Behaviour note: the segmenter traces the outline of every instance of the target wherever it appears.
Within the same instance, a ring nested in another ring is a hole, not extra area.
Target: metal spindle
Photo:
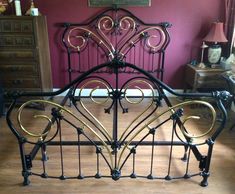
[[[43,172],[41,176],[44,178],[48,177],[47,176],[46,170],[46,166],[45,162],[47,161],[46,149],[46,145],[44,144],[42,144],[41,148],[42,158],[42,162]]]
[[[153,170],[153,163],[154,151],[155,145],[154,147],[155,137],[155,130],[154,129],[150,129],[153,131],[149,132],[152,134],[153,138],[152,139],[152,146],[151,144],[152,147],[151,154],[150,169],[150,173],[147,178],[149,179],[153,179],[153,174],[152,176]]]
[[[64,174],[64,169],[63,156],[63,152],[62,139],[61,124],[61,120],[59,120],[58,123],[59,136],[60,146],[60,153],[61,167],[61,174],[60,178],[61,180],[65,180],[66,178]]]
[[[81,72],[81,68],[82,70],[81,65],[81,53],[79,51],[78,56],[78,72]]]
[[[174,133],[176,126],[176,121],[174,118],[173,123],[172,131],[171,138],[170,153],[169,157],[168,170],[167,176],[164,178],[167,180],[171,180],[170,174],[171,168],[172,155],[173,149],[173,143]]]
[[[154,72],[154,55],[155,57],[154,52],[151,52],[152,56],[152,65],[151,70],[152,68],[151,72]]]
[[[188,175],[189,168],[189,164],[191,151],[191,147],[189,147],[188,155],[187,159],[188,157],[187,162],[186,169],[185,173],[184,178],[189,178],[189,173]]]
[[[100,166],[99,159],[100,161],[99,157],[100,149],[99,147],[96,147],[97,160],[96,164],[97,168],[97,172],[95,176],[95,178],[101,178],[100,170]]]
[[[87,70],[91,69],[90,68],[90,49],[89,38],[87,42],[88,46],[87,44],[88,50],[87,48],[88,52],[88,55],[87,60],[88,58],[88,62],[87,66],[88,66]]]
[[[78,147],[77,145],[78,149],[77,152],[78,150],[78,179],[83,179],[81,167],[81,156],[80,141],[80,135],[81,135],[78,131],[78,140],[77,138],[78,142]]]

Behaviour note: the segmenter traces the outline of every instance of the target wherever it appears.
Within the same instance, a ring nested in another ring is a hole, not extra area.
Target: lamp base
[[[208,62],[211,64],[215,64],[219,63],[221,56],[222,49],[220,45],[216,44],[215,45],[211,45],[208,49]]]

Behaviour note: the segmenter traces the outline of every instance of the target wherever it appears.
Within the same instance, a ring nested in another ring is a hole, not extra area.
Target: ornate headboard
[[[95,66],[102,63],[116,59],[131,63],[151,73],[155,73],[155,76],[161,80],[163,79],[165,52],[170,40],[169,34],[167,28],[171,26],[170,24],[166,22],[155,24],[148,24],[144,22],[127,10],[120,8],[111,8],[104,11],[100,14],[86,23],[64,23],[64,27],[65,27],[62,39],[67,52],[68,60],[68,67],[69,81],[71,82],[73,73],[83,73]],[[124,68],[120,71],[128,73],[138,73],[128,68]],[[109,68],[105,71],[108,72]]]

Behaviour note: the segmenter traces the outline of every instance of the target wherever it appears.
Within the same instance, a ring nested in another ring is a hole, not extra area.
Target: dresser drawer
[[[0,38],[0,47],[28,47],[26,48],[31,47],[35,47],[35,43],[34,38],[32,35],[23,35],[25,36],[19,35],[1,35]]]
[[[223,80],[221,74],[220,74],[214,72],[210,72],[212,73],[206,72],[208,73],[198,73],[198,81],[214,81]]]
[[[197,86],[207,88],[225,88],[226,84],[225,80],[222,77],[220,73],[214,72],[205,72],[207,73],[203,72],[205,73],[198,73],[197,80]]]
[[[37,88],[41,86],[39,79],[36,77],[27,78],[25,77],[19,78],[21,77],[12,77],[8,76],[10,77],[5,79],[3,77],[2,82],[3,88]]]
[[[225,90],[226,86],[226,82],[223,80],[207,80],[206,82],[202,80],[198,80],[197,85],[197,87],[204,88],[215,88],[213,89],[220,88],[224,88]]]
[[[36,55],[34,50],[26,50],[22,51],[16,50],[3,50],[5,51],[0,50],[0,56],[1,60],[0,63],[2,63],[1,61],[7,60],[7,61],[11,60],[12,61],[16,61],[21,59],[24,60],[28,61],[31,60],[29,61],[35,60],[36,56]]]
[[[32,20],[26,20],[28,19],[22,20],[12,19],[8,20],[10,19],[4,19],[0,21],[1,28],[1,32],[6,33],[33,33],[33,25]]]
[[[0,65],[0,75],[1,77],[8,76],[12,76],[21,74],[21,75],[23,74],[27,76],[34,76],[38,74],[36,73],[38,73],[36,64],[32,65],[33,64],[29,65],[24,65],[18,64],[16,65]]]

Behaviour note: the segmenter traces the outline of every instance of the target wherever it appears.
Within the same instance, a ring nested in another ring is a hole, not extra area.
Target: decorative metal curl
[[[166,40],[166,36],[164,32],[161,27],[155,26],[153,27],[149,27],[142,30],[137,34],[132,37],[128,42],[129,42],[129,44],[125,44],[120,50],[120,53],[124,53],[125,56],[127,51],[129,47],[134,45],[136,44],[142,39],[143,35],[152,30],[154,30],[160,33],[159,38],[159,42],[155,45],[154,46],[151,42],[151,39],[159,37],[156,34],[152,35],[146,37],[147,43],[147,47],[151,49],[153,51],[157,51],[161,49],[164,45]]]
[[[115,49],[113,45],[110,41],[107,36],[103,31],[102,29],[106,30],[107,31],[111,31],[114,27],[114,23],[113,19],[109,16],[103,16],[105,17],[101,17],[98,22],[97,27],[98,25],[98,32],[101,37],[106,43],[108,45],[112,48],[108,49],[111,50],[112,53],[116,52],[115,51]],[[109,28],[107,25],[108,21],[109,22],[111,22],[111,24]],[[102,21],[104,21],[103,23],[102,25]]]
[[[147,46],[150,48],[154,50],[158,50],[164,45],[166,38],[164,31],[159,27],[151,27],[149,28],[148,28],[144,30],[143,29],[143,33],[147,32],[151,30],[154,30],[160,33],[160,37],[159,35],[160,41],[155,45],[154,46],[151,42],[151,39],[159,37],[156,35],[151,35],[148,37],[147,38]]]
[[[136,23],[134,19],[128,16],[124,16],[126,17],[121,18],[119,22],[120,30],[126,31],[126,32],[121,39],[118,44],[117,47],[120,49],[127,44],[128,40],[133,36],[134,36],[136,29]],[[120,56],[121,54],[123,58],[124,56],[125,55],[121,52],[119,52]],[[124,23],[128,25],[125,28]]]
[[[21,116],[22,112],[25,107],[26,106],[36,101],[32,100],[31,100],[27,102],[22,105],[18,110],[17,117],[17,121],[19,125],[19,126],[21,129],[23,131],[28,135],[32,137],[36,137],[40,139],[41,140],[43,140],[43,137],[47,136],[47,135],[49,132],[51,128],[52,124],[52,122],[50,118],[46,115],[34,115],[34,118],[40,119],[41,118],[47,120],[49,125],[49,130],[44,132],[45,133],[35,133],[31,132],[25,128],[22,124]]]
[[[106,99],[102,102],[99,102],[95,100],[94,99],[92,96],[93,92],[97,89],[97,87],[91,90],[90,95],[89,95],[91,100],[95,103],[98,104],[103,104],[107,102],[110,98],[110,97],[109,91],[110,89],[108,85],[102,81],[98,80],[91,80],[85,83],[85,84],[81,86],[79,93],[79,97],[83,96],[82,95],[82,91],[86,88],[86,86],[93,83],[97,83],[102,84],[106,88],[108,95]],[[103,125],[87,108],[83,103],[81,97],[81,100],[79,101],[84,110],[99,124],[105,134],[108,136],[109,140],[112,140],[112,138],[105,127]]]
[[[95,91],[96,90],[100,88],[98,85],[96,88],[92,89],[89,96],[92,101],[97,104],[104,104],[109,100],[110,96],[109,92],[108,91],[108,95],[105,100],[100,102],[101,101],[97,101],[93,98],[93,94]],[[107,88],[107,85],[106,86]]]
[[[136,28],[136,24],[133,18],[132,18],[128,16],[122,18],[121,19],[119,23],[120,28],[123,30],[127,30],[132,28],[134,30]],[[123,25],[123,23],[126,23],[127,25],[126,29]],[[133,26],[131,26],[130,20],[132,22]]]
[[[114,57],[114,56],[111,49],[110,48],[110,43],[106,41],[106,44],[103,40],[105,37],[102,36],[101,38],[93,32],[88,29],[81,27],[76,27],[69,30],[67,38],[67,43],[68,41],[69,46],[79,51],[79,52],[85,47],[87,40],[87,39],[80,35],[74,36],[71,34],[74,33],[76,31],[83,31],[87,33],[92,40],[96,42],[96,44],[102,47],[106,50],[107,50],[111,59],[115,58]],[[79,38],[82,40],[81,43],[81,45],[76,45],[71,42],[71,39],[72,37]]]
[[[152,86],[146,81],[142,80],[135,80],[133,81],[127,85],[124,89],[125,98],[127,101],[128,102],[132,104],[138,104],[142,102],[144,98],[144,93],[141,88],[137,87],[141,92],[142,95],[140,100],[136,102],[131,101],[126,95],[126,92],[128,88],[134,84],[138,83],[147,84],[150,89],[152,94],[152,98],[150,99],[152,99],[150,103],[145,109],[145,110],[135,117],[131,123],[130,123],[121,135],[120,139],[118,140],[121,141],[122,141],[123,137],[124,137],[128,130],[135,121],[137,120],[143,115],[150,109],[154,102],[154,90]]]
[[[48,132],[47,130],[46,134],[36,134],[32,133],[24,127],[23,126],[21,121],[21,117],[22,111],[24,108],[26,106],[32,103],[42,103],[51,105],[57,107],[58,109],[63,111],[67,113],[71,116],[77,120],[84,126],[92,132],[101,142],[106,149],[108,153],[110,160],[112,169],[113,167],[113,160],[111,152],[108,146],[105,142],[96,131],[91,128],[88,124],[83,121],[71,111],[63,106],[60,105],[56,103],[50,101],[44,100],[32,100],[28,101],[22,105],[21,106],[19,109],[17,117],[18,118],[17,120],[20,127],[20,128],[30,136],[33,137],[39,137],[42,141],[44,136],[48,134],[51,129],[52,128],[48,128]],[[47,116],[41,115],[37,118],[47,118]]]
[[[189,143],[193,144],[194,140],[205,136],[209,134],[213,129],[215,125],[216,119],[216,112],[212,105],[210,103],[203,101],[198,100],[194,100],[192,101],[188,101],[181,103],[178,104],[171,107],[168,107],[168,109],[164,111],[157,116],[153,118],[149,121],[134,134],[132,136],[125,145],[122,150],[119,157],[118,163],[118,167],[120,167],[121,160],[123,155],[125,151],[133,140],[135,138],[146,128],[148,129],[148,126],[156,120],[160,118],[160,117],[168,112],[170,112],[174,113],[176,108],[179,108],[185,105],[197,104],[201,104],[204,105],[210,109],[212,114],[212,121],[211,125],[207,131],[202,134],[198,135],[194,135],[187,132],[183,126],[188,120],[193,119],[198,119],[201,117],[194,116],[190,116],[185,118],[182,122],[182,126],[180,129],[183,134],[187,137],[190,138],[191,142]]]
[[[142,102],[144,98],[144,93],[142,89],[140,87],[136,86],[134,87],[139,90],[141,93],[141,97],[139,101],[131,101],[127,96],[126,94],[125,97],[125,98],[128,103],[133,104],[138,104]],[[126,93],[127,87],[124,92],[125,92],[125,95]]]

